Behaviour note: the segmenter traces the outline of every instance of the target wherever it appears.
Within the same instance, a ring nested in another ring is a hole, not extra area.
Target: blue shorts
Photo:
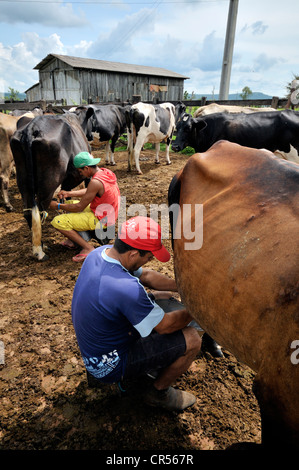
[[[181,329],[173,333],[160,335],[156,332],[151,333],[148,337],[138,339],[136,343],[131,348],[128,353],[125,371],[123,379],[126,379],[135,377],[139,375],[148,373],[155,370],[168,367],[186,352],[186,344],[184,335]]]

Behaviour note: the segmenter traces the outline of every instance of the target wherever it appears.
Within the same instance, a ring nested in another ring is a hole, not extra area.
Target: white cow
[[[255,112],[278,111],[275,109],[270,107],[258,108],[247,107],[228,105],[220,105],[216,103],[211,103],[211,104],[204,106],[199,107],[194,113],[193,117],[197,117],[215,113],[223,112],[234,113],[251,113]]]
[[[135,163],[137,174],[142,174],[139,163],[140,152],[144,144],[148,142],[155,144],[156,154],[155,159],[155,163],[159,164],[159,157],[160,143],[166,141],[166,161],[169,166],[170,162],[169,153],[169,148],[175,128],[175,106],[170,103],[164,103],[160,105],[153,105],[140,102],[131,107],[131,109],[126,113],[126,117],[128,132],[128,172],[132,169],[133,159]]]

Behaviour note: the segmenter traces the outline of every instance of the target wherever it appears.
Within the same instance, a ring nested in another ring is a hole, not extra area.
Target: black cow
[[[73,165],[73,159],[76,154],[82,151],[91,151],[85,135],[76,116],[70,113],[63,115],[46,115],[36,117],[24,127],[16,130],[11,139],[10,143],[16,167],[17,184],[22,197],[24,209],[24,216],[32,232],[33,254],[39,261],[47,258],[42,248],[41,237],[41,222],[40,211],[45,216],[51,200],[56,189],[61,185],[61,189],[69,190],[77,186],[82,180],[77,169]]]
[[[139,163],[140,152],[144,144],[148,142],[154,143],[156,151],[155,163],[159,163],[160,142],[166,142],[166,162],[170,165],[169,150],[176,124],[185,110],[185,106],[180,102],[175,106],[170,103],[163,103],[159,105],[153,105],[140,102],[131,107],[130,111],[126,113],[128,133],[128,172],[132,169],[133,159],[135,163],[137,174],[142,174]]]
[[[216,142],[220,140],[227,140],[248,147],[260,149],[263,148],[272,151],[278,156],[294,162],[299,163],[298,153],[299,151],[299,112],[288,110],[273,113],[265,112],[261,112],[249,114],[240,113],[240,114],[217,113],[205,116],[204,118],[193,118],[189,115],[185,114],[177,125],[177,133],[175,142],[171,145],[174,151],[179,151],[183,149],[187,146],[193,147],[196,152],[205,152]]]
[[[94,137],[98,137],[99,141],[106,144],[106,156],[105,160],[106,164],[115,165],[114,154],[115,145],[118,139],[126,130],[126,122],[125,111],[129,108],[116,105],[100,105],[92,104],[94,105],[83,106],[79,106],[72,111],[78,116],[82,128],[86,135],[88,140],[93,141]]]

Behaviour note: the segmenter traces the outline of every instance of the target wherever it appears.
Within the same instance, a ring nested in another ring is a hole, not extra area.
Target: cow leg
[[[168,138],[166,144],[166,155],[165,153],[166,161],[167,165],[170,165],[171,163],[169,154],[170,152],[170,144],[171,140],[172,139]]]
[[[110,153],[111,151],[110,158],[110,165],[114,166],[115,165],[116,165],[114,158],[114,153],[115,147],[118,137],[118,135],[114,135],[111,141],[110,148]]]
[[[138,174],[142,174],[142,172],[140,168],[139,159],[142,146],[137,142],[134,147],[133,150],[134,157],[136,170]]]
[[[278,377],[277,370],[275,374],[269,374],[267,370],[263,370],[263,373],[259,372],[254,380],[253,391],[258,401],[261,415],[262,439],[262,447],[266,449],[274,449],[276,450],[288,448],[299,448],[299,430],[292,429],[291,424],[295,412],[289,410],[288,397],[292,395],[292,390],[290,390],[283,377]]]
[[[155,159],[155,163],[158,164],[160,163],[159,159],[160,143],[158,142],[156,143],[155,144],[155,152],[156,150]]]
[[[10,212],[14,210],[9,200],[8,190],[9,186],[9,175],[1,175],[0,178],[0,183],[2,196],[3,198],[4,206],[7,212]],[[10,175],[10,170],[9,173]]]
[[[105,146],[106,151],[105,156],[105,162],[108,166],[109,164],[109,159],[110,145],[108,140],[106,143],[106,148]]]
[[[42,235],[41,222],[40,213],[38,208],[36,204],[32,209],[32,236],[33,254],[39,261],[43,261],[47,259],[48,258],[46,254],[44,252],[42,248],[42,244],[41,239]]]
[[[128,131],[127,137],[127,141],[128,159],[128,171],[130,171],[132,170],[133,156],[133,138],[131,133],[129,132]]]

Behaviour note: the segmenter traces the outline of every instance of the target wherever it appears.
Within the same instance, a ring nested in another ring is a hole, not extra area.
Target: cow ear
[[[94,109],[91,107],[90,106],[87,110],[86,114],[86,118],[89,119],[94,113]]]
[[[207,126],[206,120],[205,122],[202,118],[195,118],[194,120],[195,126],[198,131],[200,131],[204,130]]]

